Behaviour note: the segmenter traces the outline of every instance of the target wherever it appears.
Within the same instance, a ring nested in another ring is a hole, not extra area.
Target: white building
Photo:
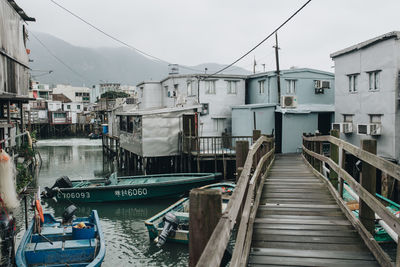
[[[68,112],[68,115],[72,124],[76,124],[78,122],[77,119],[77,114],[82,112],[84,111],[84,107],[83,103],[79,102],[70,102],[68,103],[63,103],[63,110]]]
[[[341,138],[360,147],[360,139],[372,138],[377,140],[378,155],[398,162],[400,158],[400,110],[399,106],[400,96],[400,32],[391,32],[330,54],[335,63],[335,121],[342,124]]]
[[[76,87],[69,85],[65,85],[59,84],[54,88],[53,89],[53,93],[56,94],[62,94],[69,98],[72,102],[90,103],[90,95],[91,89],[86,87]]]
[[[159,82],[152,81],[139,83],[137,87],[139,102],[139,109],[145,109],[166,108],[192,106],[198,104],[203,106],[202,110],[199,115],[199,125],[198,127],[200,136],[220,136],[224,131],[231,132],[231,106],[242,105],[245,103],[245,76],[237,75],[223,75],[211,76],[204,74],[197,75],[172,75]]]

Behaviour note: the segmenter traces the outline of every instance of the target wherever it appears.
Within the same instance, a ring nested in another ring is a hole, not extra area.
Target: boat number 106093
[[[84,198],[88,199],[90,198],[90,194],[89,192],[85,192],[67,193],[60,193],[60,191],[57,195],[58,198],[79,198],[84,199]]]

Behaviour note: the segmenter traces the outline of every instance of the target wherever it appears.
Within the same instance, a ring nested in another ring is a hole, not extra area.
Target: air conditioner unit
[[[316,80],[314,83],[314,87],[317,89],[329,89],[330,87],[330,81],[324,80]]]
[[[290,96],[282,96],[281,99],[281,107],[284,108],[292,108],[297,107],[297,97],[292,95],[288,95]]]
[[[176,97],[176,91],[168,91],[168,97],[172,98]]]
[[[345,123],[332,123],[332,129],[335,130],[339,131],[341,133],[352,133],[353,131],[353,124],[348,122],[343,122]]]
[[[357,134],[364,135],[381,135],[382,131],[382,125],[377,123],[373,124],[369,123],[371,124],[358,124],[357,127]]]

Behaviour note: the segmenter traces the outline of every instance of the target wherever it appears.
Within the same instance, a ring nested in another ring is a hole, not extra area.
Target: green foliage
[[[127,94],[123,92],[111,91],[110,91],[103,93],[101,96],[101,98],[113,99],[120,98],[124,98],[129,97],[129,94]]]
[[[18,192],[27,185],[33,180],[33,177],[29,170],[26,168],[25,168],[24,164],[20,163],[17,163],[16,167],[17,173],[16,182],[17,192]]]
[[[30,148],[28,143],[27,142],[23,144],[17,149],[17,154],[19,154],[19,156],[24,157],[25,160],[29,160],[35,157],[35,153],[32,148]]]

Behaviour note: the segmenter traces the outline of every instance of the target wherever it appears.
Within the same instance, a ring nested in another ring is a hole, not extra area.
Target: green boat
[[[168,197],[182,194],[192,189],[212,183],[222,175],[219,173],[187,173],[165,174],[150,175],[117,177],[117,173],[113,173],[108,179],[101,179],[79,180],[71,181],[68,177],[64,176],[56,180],[55,184],[50,188],[47,187],[42,193],[43,197],[51,198],[55,197],[58,201],[81,202],[105,202],[133,200]]]
[[[156,242],[159,247],[163,245],[166,241],[179,243],[188,244],[189,240],[189,198],[187,197],[181,199],[164,210],[145,221],[145,225],[148,231],[150,240]],[[222,191],[222,211],[224,211],[229,201],[230,196],[235,188],[235,183],[226,182],[224,183],[220,183],[203,186],[202,188],[215,189]]]

